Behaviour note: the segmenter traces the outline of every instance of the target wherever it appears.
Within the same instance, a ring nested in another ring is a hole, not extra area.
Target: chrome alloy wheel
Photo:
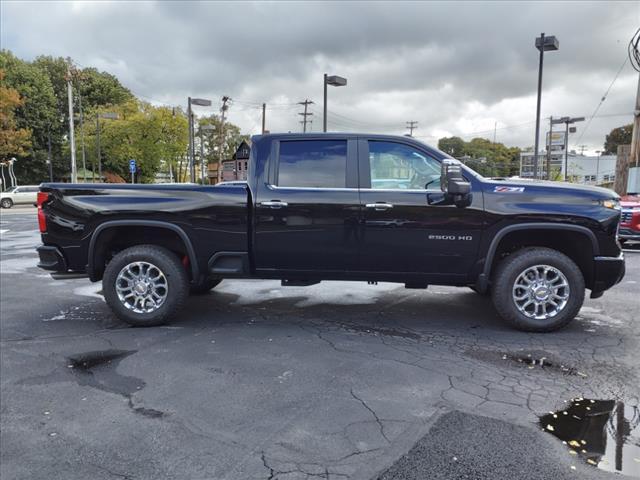
[[[512,288],[512,298],[518,310],[527,317],[537,320],[544,320],[554,317],[564,309],[570,297],[570,289],[568,281],[565,275],[555,267],[547,265],[537,265],[526,268],[517,278]]]
[[[166,278],[162,271],[153,264],[143,261],[137,261],[129,264],[120,270],[116,279],[116,291],[119,299],[126,308],[137,313],[150,313],[160,308],[167,298],[168,292],[168,283]]]

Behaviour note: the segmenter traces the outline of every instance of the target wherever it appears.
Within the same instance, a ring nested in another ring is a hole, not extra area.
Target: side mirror
[[[443,160],[441,166],[441,189],[445,194],[456,206],[463,207],[470,205],[471,201],[471,186],[470,182],[466,181],[462,174],[462,170],[459,162],[452,160]]]
[[[443,160],[441,166],[441,188],[443,192],[454,196],[459,195],[465,195],[471,193],[471,184],[464,179],[460,165],[456,162],[451,160]]]

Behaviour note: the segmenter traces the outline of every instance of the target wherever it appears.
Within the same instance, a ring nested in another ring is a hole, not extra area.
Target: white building
[[[567,159],[567,180],[577,183],[596,185],[611,183],[615,180],[616,155],[587,156],[570,152]],[[563,149],[552,149],[550,162],[551,180],[563,180],[565,172],[565,158]],[[520,176],[524,178],[533,178],[534,166],[534,151],[526,151],[520,153]],[[547,153],[543,151],[538,155],[539,171],[539,178],[547,178]]]

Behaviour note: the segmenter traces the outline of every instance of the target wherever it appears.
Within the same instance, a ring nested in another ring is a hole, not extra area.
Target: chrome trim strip
[[[622,251],[617,257],[599,256],[594,257],[595,262],[596,261],[624,261],[624,254]]]

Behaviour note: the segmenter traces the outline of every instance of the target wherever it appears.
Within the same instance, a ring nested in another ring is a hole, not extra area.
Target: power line
[[[580,137],[577,139],[576,144],[581,141],[581,140],[588,129],[593,119],[596,115],[609,93],[612,87],[629,59],[629,57],[626,57],[613,79],[613,80],[602,97],[600,101],[595,109],[581,133]]]

